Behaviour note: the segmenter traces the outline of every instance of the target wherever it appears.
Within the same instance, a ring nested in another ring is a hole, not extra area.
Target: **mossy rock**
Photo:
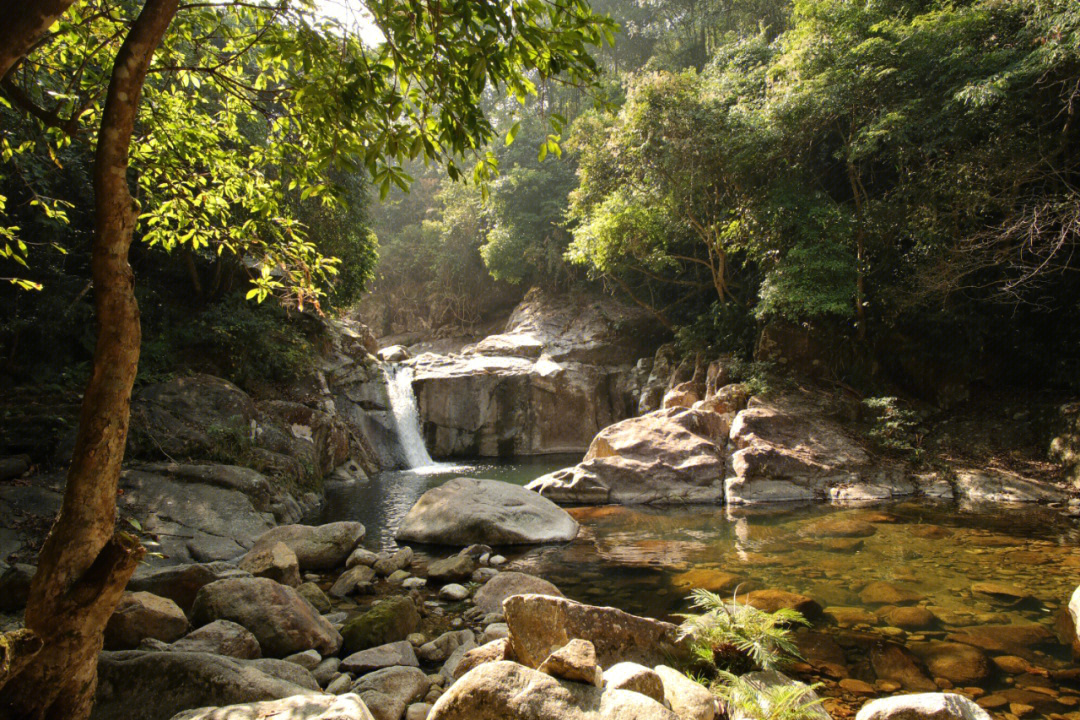
[[[347,655],[363,650],[406,639],[408,635],[416,630],[420,621],[419,614],[411,598],[402,596],[388,599],[379,603],[367,612],[346,623],[341,632],[344,639],[343,653]]]

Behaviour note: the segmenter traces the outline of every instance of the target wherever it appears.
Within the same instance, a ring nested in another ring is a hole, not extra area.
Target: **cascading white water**
[[[436,465],[427,450],[422,436],[417,403],[412,385],[414,372],[411,367],[395,364],[388,364],[386,370],[388,391],[392,412],[397,429],[399,441],[410,469],[424,468]]]

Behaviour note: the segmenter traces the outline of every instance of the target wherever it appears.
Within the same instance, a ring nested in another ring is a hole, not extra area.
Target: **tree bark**
[[[0,25],[0,79],[7,75],[14,65],[32,49],[34,45],[53,23],[73,4],[74,0],[0,0],[0,17],[5,18]]]
[[[103,630],[144,551],[137,539],[115,531],[116,497],[128,428],[131,393],[137,370],[141,336],[139,312],[134,293],[134,277],[127,259],[137,215],[127,182],[130,138],[133,134],[139,99],[150,61],[177,8],[178,0],[147,0],[117,55],[99,129],[94,171],[95,227],[91,264],[97,320],[97,340],[92,374],[84,395],[76,441],[61,511],[40,553],[25,615],[26,626],[44,640],[44,647],[0,693],[0,716],[41,720],[83,720],[89,716],[97,683],[97,659],[103,644]]]

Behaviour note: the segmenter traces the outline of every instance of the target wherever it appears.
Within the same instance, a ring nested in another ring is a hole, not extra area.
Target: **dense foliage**
[[[602,55],[608,76],[599,110],[566,88],[551,88],[534,110],[567,121],[557,136],[559,158],[547,152],[552,136],[521,129],[528,146],[500,154],[504,173],[479,211],[484,220],[473,240],[493,278],[511,283],[597,282],[650,308],[682,338],[749,356],[762,329],[777,324],[804,328],[835,348],[842,361],[824,363],[840,380],[867,385],[886,383],[935,394],[928,367],[947,367],[941,374],[1076,387],[1078,307],[1075,252],[1080,234],[1080,147],[1075,119],[1080,95],[1080,9],[1068,0],[889,0],[865,4],[835,0],[643,0],[604,5],[623,26],[619,44]]]

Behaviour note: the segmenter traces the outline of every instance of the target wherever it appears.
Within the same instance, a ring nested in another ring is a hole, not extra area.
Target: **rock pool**
[[[1080,580],[1080,524],[1050,507],[974,506],[916,501],[862,508],[810,505],[736,509],[719,506],[643,507],[606,506],[571,509],[582,530],[572,543],[523,549],[503,548],[511,569],[537,574],[555,583],[568,597],[593,604],[610,605],[638,614],[667,619],[685,610],[689,588],[703,586],[725,594],[776,589],[811,597],[822,608],[812,628],[799,631],[799,643],[806,661],[795,667],[797,677],[823,682],[822,693],[834,718],[852,714],[868,697],[953,687],[1004,719],[1033,717],[1080,719],[1080,670],[1071,659],[1065,604]],[[493,478],[522,484],[554,468],[566,466],[568,458],[548,456],[520,462],[465,465],[422,473],[386,473],[367,485],[328,490],[328,520],[353,519],[368,525],[368,547],[392,548],[395,525],[425,490],[459,475]],[[422,559],[451,555],[451,548],[416,547]]]

